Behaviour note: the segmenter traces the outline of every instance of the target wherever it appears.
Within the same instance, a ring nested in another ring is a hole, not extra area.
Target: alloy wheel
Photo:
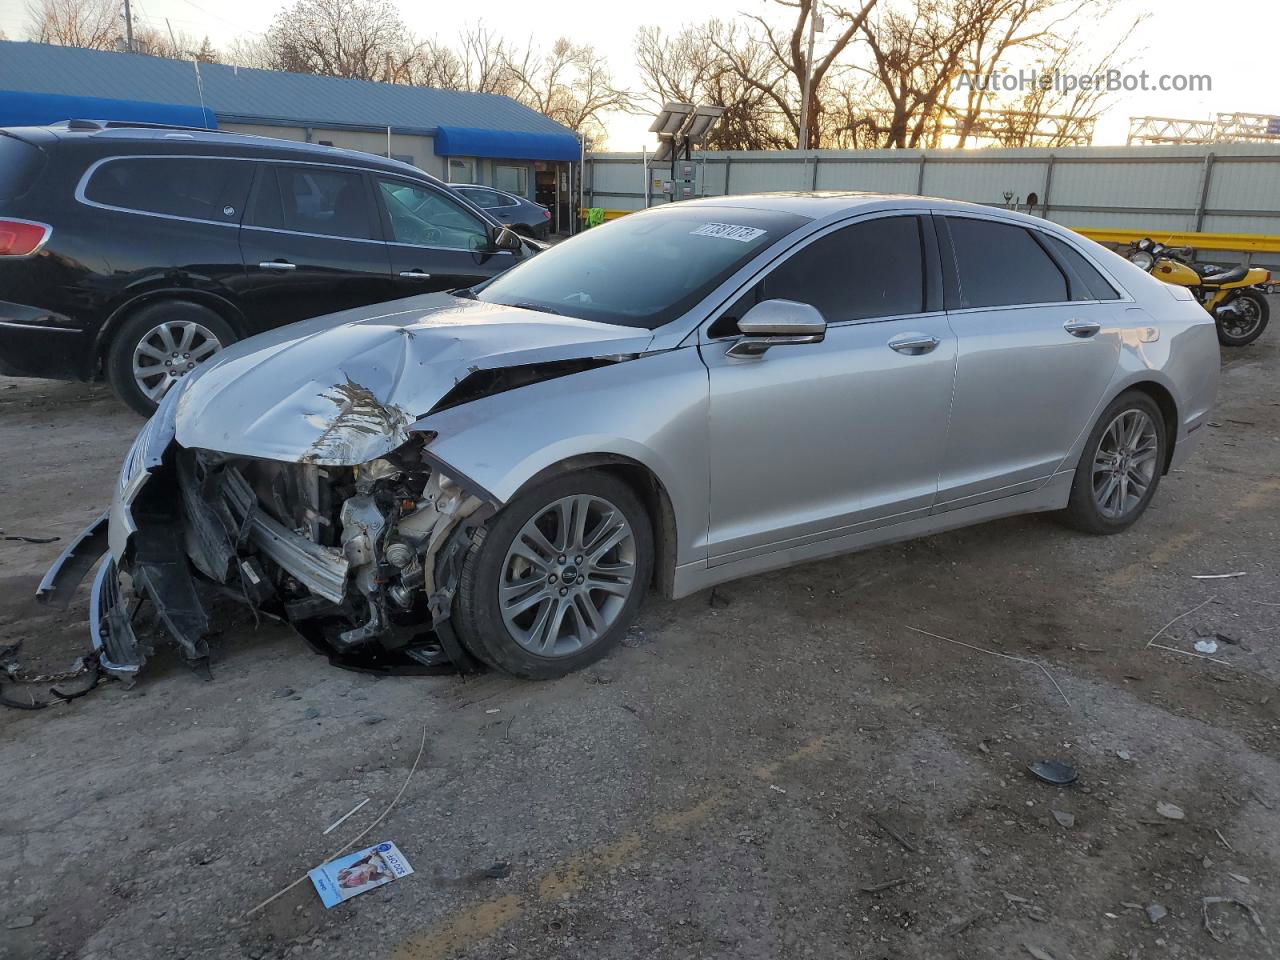
[[[1094,501],[1102,515],[1111,520],[1122,519],[1139,507],[1155,479],[1159,441],[1156,426],[1150,415],[1141,409],[1127,409],[1114,418],[1103,433],[1094,456],[1092,471],[1092,485]]]
[[[133,351],[132,368],[135,383],[140,392],[153,401],[158,402],[177,380],[222,349],[223,345],[215,334],[200,323],[189,321],[175,321],[158,324],[142,336]]]
[[[634,587],[636,570],[636,540],[629,522],[618,507],[602,497],[583,494],[559,498],[536,513],[517,533],[502,564],[499,585],[499,607],[508,632],[523,648],[542,657],[555,658],[571,655],[597,642],[616,622]]]

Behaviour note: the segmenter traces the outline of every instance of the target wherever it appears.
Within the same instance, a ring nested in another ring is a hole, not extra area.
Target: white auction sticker
[[[729,239],[741,242],[749,242],[766,233],[765,229],[722,223],[705,223],[691,231],[691,235],[706,236]]]

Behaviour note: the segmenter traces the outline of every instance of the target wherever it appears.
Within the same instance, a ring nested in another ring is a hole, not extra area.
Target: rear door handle
[[[431,274],[424,272],[419,269],[413,269],[415,270],[401,271],[398,275],[403,278],[424,280],[431,278]]]
[[[914,333],[906,333],[893,338],[887,343],[890,348],[900,353],[911,355],[920,355],[928,353],[935,349],[941,342],[939,338],[930,335]]]
[[[1064,323],[1064,329],[1073,336],[1081,338],[1088,338],[1098,333],[1102,327],[1099,322],[1081,319],[1072,319]]]
[[[290,262],[282,260],[276,260],[274,261],[268,261],[259,263],[259,268],[265,270],[277,271],[284,272],[296,270],[296,265]]]

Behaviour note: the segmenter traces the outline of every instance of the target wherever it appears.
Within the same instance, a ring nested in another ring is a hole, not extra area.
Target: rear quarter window
[[[42,149],[16,137],[0,131],[0,201],[12,200],[22,196],[29,191],[39,177],[45,165],[46,155]]]
[[[1051,235],[1041,234],[1043,238],[1066,265],[1071,276],[1073,289],[1072,300],[1112,300],[1119,299],[1120,295],[1111,284],[1074,246],[1059,238]]]
[[[248,194],[253,170],[253,163],[213,158],[171,157],[134,157],[107,160],[94,169],[84,190],[84,196],[90,202],[115,208],[213,222],[238,223]]]

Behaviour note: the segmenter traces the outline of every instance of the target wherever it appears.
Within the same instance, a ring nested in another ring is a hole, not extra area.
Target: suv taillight
[[[51,234],[52,228],[47,225],[27,221],[0,219],[0,257],[24,257],[32,255],[44,246]]]

